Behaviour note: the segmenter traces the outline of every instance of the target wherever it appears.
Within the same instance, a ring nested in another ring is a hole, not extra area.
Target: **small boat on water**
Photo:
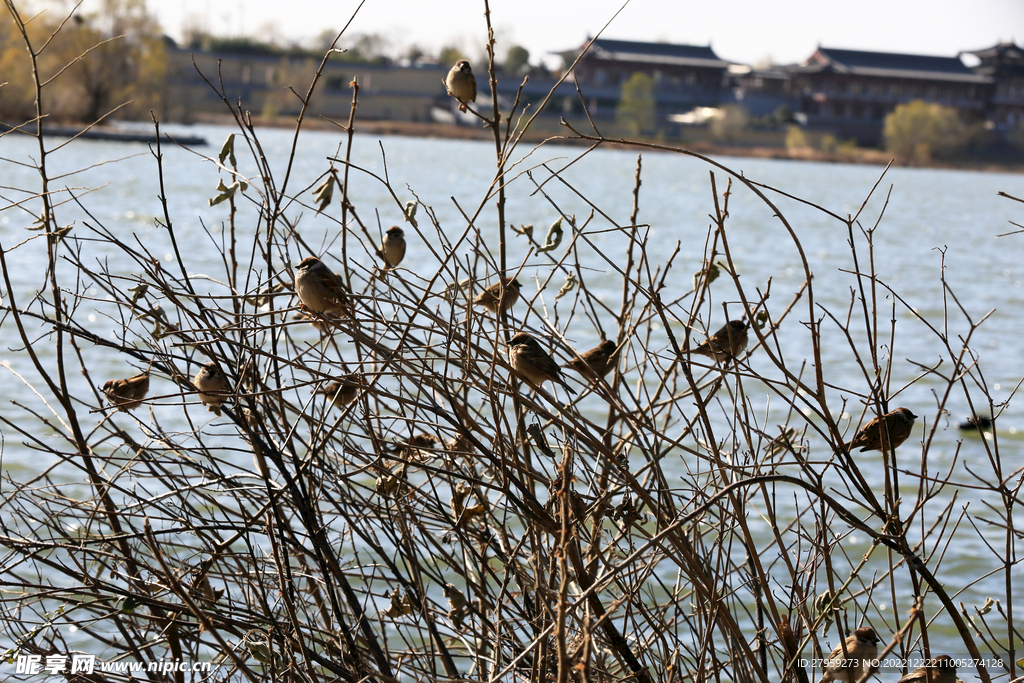
[[[55,126],[44,125],[42,131],[44,136],[110,141],[127,142],[156,143],[157,137],[154,132],[144,132],[140,130],[126,130],[109,127],[94,127],[86,129],[81,127]],[[180,144],[184,146],[204,146],[209,144],[204,137],[192,135],[180,135],[172,133],[162,132],[162,142],[170,142]],[[17,126],[0,122],[0,133],[14,130]],[[30,124],[21,128],[25,133],[35,133],[34,125]]]

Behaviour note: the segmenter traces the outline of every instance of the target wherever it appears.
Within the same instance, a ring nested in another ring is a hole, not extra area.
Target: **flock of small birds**
[[[324,332],[330,330],[334,318],[351,316],[354,310],[341,277],[314,255],[303,259],[295,269],[294,290],[302,309],[300,316]],[[560,366],[531,334],[520,331],[506,343],[509,362],[516,375],[538,389],[548,381],[560,386],[573,396],[577,393],[566,381]],[[733,319],[696,347],[682,353],[703,355],[717,362],[727,362],[737,357],[748,345],[748,324]],[[217,415],[222,415],[221,407],[231,394],[231,381],[215,361],[204,363],[192,381],[200,402]],[[598,346],[581,353],[564,366],[591,382],[605,376],[618,364],[619,350],[614,341],[603,340]],[[112,406],[126,412],[140,406],[149,390],[150,374],[148,369],[130,378],[107,381],[101,389]],[[481,291],[472,301],[472,305],[481,307],[496,315],[509,311],[521,298],[521,284],[515,277],[501,279]],[[396,225],[387,230],[377,253],[389,271],[399,266],[405,257],[407,246],[403,230]],[[331,397],[332,405],[341,408],[356,399],[359,385],[352,374],[320,388],[317,392]],[[475,84],[468,62],[461,59],[448,75],[449,90],[471,102],[475,96]]]
[[[546,381],[558,385],[571,394],[577,394],[566,382],[562,368],[572,370],[588,381],[598,381],[618,365],[619,348],[614,341],[603,340],[598,346],[580,353],[561,368],[530,333],[519,331],[506,344],[510,366],[518,376],[538,389]],[[294,290],[310,322],[317,324],[324,318],[351,316],[353,309],[340,276],[332,271],[317,257],[311,256],[300,261],[295,271]],[[878,654],[878,637],[871,627],[856,628],[825,660],[821,683],[832,681],[853,683],[872,671]],[[916,416],[904,406],[870,420],[842,449],[848,452],[854,449],[892,452],[911,435]],[[717,363],[727,363],[737,358],[747,348],[749,325],[741,320],[731,320],[694,348],[681,350],[682,355],[702,355]],[[230,380],[215,362],[206,362],[191,381],[200,401],[218,416],[231,390]],[[147,370],[130,378],[107,381],[101,389],[113,407],[127,412],[141,405],[149,390],[151,371]],[[497,315],[509,311],[521,298],[521,285],[516,278],[504,278],[486,288],[472,300],[472,305],[481,307]],[[444,81],[448,93],[458,100],[461,112],[477,98],[477,86],[469,61],[462,59],[452,67]],[[901,683],[957,683],[955,660],[944,654],[899,679]],[[360,386],[359,377],[354,373],[318,388],[317,393],[327,396],[335,407],[345,407],[357,398]],[[405,257],[407,244],[402,229],[395,225],[387,230],[378,253],[388,270],[396,268]],[[959,429],[983,431],[993,429],[990,418],[978,417],[961,424]]]

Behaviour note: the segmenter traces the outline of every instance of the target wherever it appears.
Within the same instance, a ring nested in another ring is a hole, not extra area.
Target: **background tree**
[[[969,144],[970,128],[962,122],[954,109],[937,104],[916,100],[896,107],[885,119],[884,132],[886,150],[894,154],[900,162],[909,164],[926,163],[935,158],[947,158],[956,154]]]
[[[507,72],[514,73],[518,73],[523,67],[528,65],[530,53],[526,48],[518,45],[513,45],[508,51],[506,56],[504,68]]]
[[[720,141],[733,142],[748,128],[749,116],[745,108],[737,105],[727,105],[720,108],[718,114],[711,120],[711,129],[713,137]]]
[[[447,66],[453,65],[457,61],[466,57],[463,51],[458,47],[450,45],[443,46],[438,54],[438,63]]]
[[[654,82],[651,76],[641,73],[634,73],[622,86],[619,102],[616,108],[616,121],[622,125],[632,134],[653,133],[656,127],[656,100],[654,94]]]
[[[167,64],[163,35],[154,17],[147,12],[144,0],[104,0],[98,12],[82,16],[77,13],[55,37],[54,50],[48,53],[44,68],[51,74],[57,74],[66,63],[72,65],[51,83],[44,103],[55,117],[93,122],[100,119],[123,104],[126,108],[118,115],[123,117],[142,116],[152,109],[162,114],[163,87]],[[46,25],[52,31],[58,22],[53,18]]]

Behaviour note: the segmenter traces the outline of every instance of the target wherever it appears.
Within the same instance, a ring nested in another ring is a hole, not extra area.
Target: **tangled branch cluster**
[[[239,128],[212,162],[223,177],[210,203],[223,211],[218,274],[196,275],[192,245],[179,244],[174,197],[164,192],[162,147],[152,148],[171,261],[91,217],[70,233],[59,216],[76,207],[88,213],[88,194],[54,186],[47,163],[52,152],[36,127],[41,185],[0,209],[33,212],[46,245],[46,268],[32,297],[11,282],[26,243],[0,245],[4,282],[3,329],[44,409],[19,404],[0,421],[46,468],[5,478],[0,512],[0,615],[7,658],[89,651],[108,661],[215,660],[215,680],[739,681],[810,680],[805,660],[823,657],[842,639],[869,623],[887,654],[932,653],[929,638],[962,643],[962,658],[975,659],[980,680],[1019,675],[1012,601],[1017,590],[1021,470],[1003,461],[998,437],[983,441],[989,462],[974,470],[933,471],[927,456],[948,401],[960,391],[979,415],[994,410],[969,347],[977,325],[943,280],[949,313],[969,320],[970,333],[958,341],[918,315],[953,370],[921,369],[944,386],[918,430],[871,417],[895,414],[891,341],[896,326],[917,315],[874,275],[873,228],[862,229],[859,216],[832,216],[849,234],[852,298],[847,312],[821,308],[798,232],[771,200],[780,193],[699,156],[709,167],[711,217],[702,266],[688,291],[670,274],[679,254],[650,249],[650,227],[640,223],[642,163],[639,156],[628,222],[586,197],[591,214],[579,221],[545,190],[549,182],[574,191],[561,169],[512,160],[530,119],[516,110],[477,113],[495,134],[496,168],[487,192],[457,225],[443,224],[428,201],[402,199],[390,180],[351,163],[358,84],[342,147],[316,183],[293,189],[294,145],[284,173],[274,173],[257,132],[229,101]],[[803,283],[781,305],[769,300],[770,282],[748,288],[732,259],[729,200],[737,183],[768,205],[804,267]],[[982,578],[958,574],[954,549],[964,534],[984,540],[1003,595],[976,609],[957,602],[957,591]],[[375,178],[404,219],[402,258],[367,220],[373,209],[349,191],[351,173]],[[505,189],[522,183],[562,216],[542,240],[505,219]],[[822,328],[844,338],[864,382],[836,387],[822,373]],[[839,396],[859,399],[861,432],[840,425],[834,403]],[[960,486],[982,491],[988,506],[983,518],[956,507]],[[333,225],[326,248],[313,246],[301,218],[314,214]],[[622,285],[617,306],[591,286],[595,269]],[[766,395],[783,406],[786,423],[776,428],[758,415]],[[95,355],[123,360],[123,377],[95,377]],[[778,337],[782,327],[799,328],[810,354],[797,354]],[[570,136],[595,147],[613,144],[595,129]],[[91,309],[118,323],[117,339],[102,334]],[[587,354],[566,340],[576,334],[604,341]],[[624,248],[609,254],[593,238],[613,232]],[[243,176],[236,158],[245,154],[258,172]],[[97,249],[116,251],[118,267],[96,257]],[[890,313],[877,304],[887,293],[898,303]],[[325,287],[309,295],[304,273]],[[37,74],[38,107],[46,95]]]

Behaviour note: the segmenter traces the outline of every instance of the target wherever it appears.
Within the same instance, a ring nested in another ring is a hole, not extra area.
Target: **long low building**
[[[172,48],[168,52],[168,94],[165,115],[169,120],[188,122],[205,113],[226,113],[224,99],[256,115],[294,117],[301,108],[301,101],[290,89],[304,96],[320,63],[310,58],[251,54],[228,54]],[[347,120],[352,100],[351,80],[357,79],[359,84],[359,117],[366,119],[406,121],[430,121],[434,105],[445,105],[446,96],[443,83],[447,68],[434,64],[406,66],[381,65],[330,59],[324,70],[321,83],[315,91],[307,114]]]

